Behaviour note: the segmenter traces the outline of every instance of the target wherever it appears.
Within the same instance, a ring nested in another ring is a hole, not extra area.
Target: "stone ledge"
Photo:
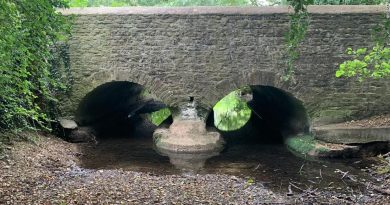
[[[173,133],[168,129],[161,128],[156,130],[153,134],[153,138],[157,149],[161,152],[184,153],[205,153],[218,152],[222,150],[224,142],[219,133],[218,132],[196,133],[191,134],[193,135],[183,136],[178,136]]]
[[[364,127],[343,127],[345,128],[326,126],[321,127],[316,127],[312,129],[315,134],[315,138],[326,142],[344,144],[360,144],[373,142],[388,141],[390,142],[390,127],[362,128]]]
[[[296,137],[291,137],[286,140],[286,144],[290,151],[297,155],[306,158],[304,159],[310,158],[314,159],[321,158],[343,158],[366,157],[375,156],[386,150],[390,150],[390,142],[378,142],[366,144],[347,145],[345,144],[330,143],[326,142],[316,139],[312,136],[294,136]]]
[[[134,14],[147,15],[161,15],[165,14],[186,15],[196,15],[213,14],[236,15],[236,14],[243,15],[279,14],[292,13],[293,11],[292,7],[282,6],[266,6],[262,7],[92,7],[82,8],[60,9],[57,10],[65,15],[69,15],[73,14],[80,15],[103,15],[107,14],[118,15],[130,15]],[[308,6],[309,13],[318,14],[334,14],[363,13],[386,13],[386,6],[382,5],[372,5],[368,6],[364,5],[324,5],[320,6]]]

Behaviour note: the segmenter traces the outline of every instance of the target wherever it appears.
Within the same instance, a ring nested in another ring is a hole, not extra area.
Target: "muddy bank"
[[[189,173],[157,174],[150,172],[138,172],[119,169],[86,169],[80,167],[81,160],[83,154],[80,145],[67,143],[57,138],[38,136],[35,144],[28,142],[18,142],[11,146],[7,152],[8,157],[0,161],[0,204],[134,204],[241,204],[256,204],[269,203],[292,204],[324,203],[333,204],[385,204],[390,202],[389,195],[378,192],[373,188],[379,188],[383,191],[388,189],[389,176],[385,169],[381,175],[371,167],[361,171],[372,175],[372,181],[366,181],[367,185],[374,184],[378,186],[367,189],[353,189],[349,191],[331,190],[326,191],[297,184],[284,185],[279,192],[270,190],[267,185],[254,179],[232,174],[193,174]],[[336,173],[346,181],[351,180],[357,180],[347,173]]]

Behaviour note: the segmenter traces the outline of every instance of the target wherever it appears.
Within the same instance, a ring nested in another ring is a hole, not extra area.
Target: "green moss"
[[[303,136],[299,136],[290,138],[286,140],[286,144],[291,151],[301,157],[305,156],[305,159],[309,159],[316,160],[319,158],[329,156],[329,155],[332,151],[326,145],[326,143],[319,141],[314,138],[314,136],[309,135],[305,135]]]
[[[288,147],[289,148],[296,152],[300,153],[301,154],[306,154],[316,148],[315,147],[316,142],[313,136],[309,135],[304,135],[306,136],[293,137],[289,138],[286,140],[286,144]]]

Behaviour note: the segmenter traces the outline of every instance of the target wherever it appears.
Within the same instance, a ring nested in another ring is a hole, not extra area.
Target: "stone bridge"
[[[156,8],[90,8],[61,10],[66,15],[75,14],[72,35],[68,45],[68,51],[74,83],[70,97],[62,102],[62,110],[67,114],[73,115],[80,100],[88,93],[98,86],[111,81],[130,81],[144,86],[160,100],[173,108],[186,105],[191,97],[203,109],[210,110],[215,103],[231,91],[247,85],[263,85],[272,86],[288,92],[303,102],[312,124],[323,124],[364,117],[375,114],[390,112],[390,81],[368,81],[361,83],[355,80],[339,79],[335,77],[335,72],[341,62],[348,59],[344,51],[349,47],[358,48],[372,45],[370,38],[372,28],[382,19],[386,6],[310,6],[309,10],[310,16],[310,25],[305,40],[299,48],[301,55],[294,64],[295,72],[294,79],[286,82],[282,80],[284,70],[286,66],[286,46],[284,37],[289,27],[289,14],[293,12],[291,8],[281,7],[236,8],[232,7]]]

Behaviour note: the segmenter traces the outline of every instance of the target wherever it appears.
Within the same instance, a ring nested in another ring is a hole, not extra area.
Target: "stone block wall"
[[[93,8],[62,10],[65,15],[75,15],[68,53],[74,81],[71,95],[62,105],[63,113],[72,114],[83,96],[99,85],[112,81],[130,81],[143,85],[159,99],[173,107],[186,103],[191,96],[204,107],[210,108],[220,99],[234,89],[247,85],[270,85],[288,91],[303,102],[313,122],[321,124],[364,117],[370,115],[390,112],[390,82],[386,80],[360,83],[354,80],[336,79],[335,75],[338,65],[348,57],[343,53],[349,46],[354,48],[373,45],[370,39],[371,29],[382,19],[385,7],[379,6],[313,6],[308,10],[311,14],[310,27],[305,40],[300,48],[301,57],[295,64],[295,82],[281,82],[286,59],[284,36],[289,26],[289,14],[292,10],[285,7],[235,8],[212,8],[208,7],[190,8]]]

